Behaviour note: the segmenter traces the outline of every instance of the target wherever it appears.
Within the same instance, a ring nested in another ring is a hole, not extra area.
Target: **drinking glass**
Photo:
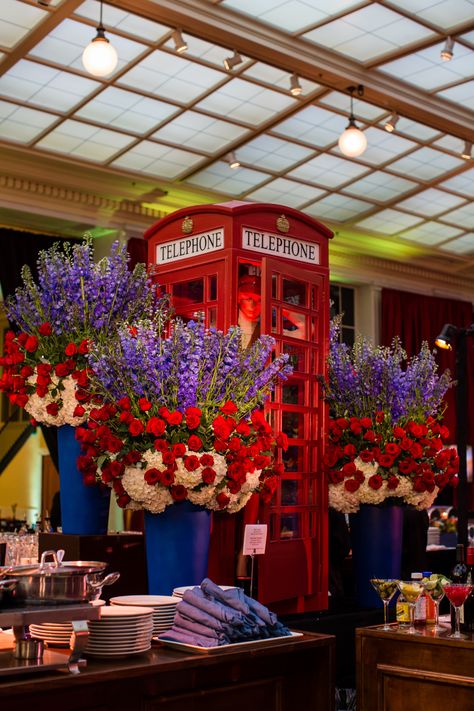
[[[394,579],[374,579],[376,578],[370,580],[372,585],[382,600],[384,609],[384,623],[383,630],[388,631],[391,629],[388,623],[387,616],[388,606],[390,601],[393,597],[398,587],[398,581]]]
[[[460,609],[473,589],[474,585],[465,583],[451,583],[444,586],[445,593],[455,611],[455,632],[446,636],[449,637],[459,639],[465,638],[460,631]]]
[[[406,581],[399,580],[397,583],[399,589],[402,595],[403,595],[409,606],[410,622],[409,626],[406,632],[410,634],[417,634],[414,624],[414,616],[415,606],[424,589],[421,581],[412,580]]]
[[[426,579],[422,581],[423,586],[427,595],[431,598],[435,606],[435,623],[433,629],[434,632],[440,632],[443,628],[439,624],[439,606],[441,601],[445,595],[445,591],[443,586],[439,580]]]

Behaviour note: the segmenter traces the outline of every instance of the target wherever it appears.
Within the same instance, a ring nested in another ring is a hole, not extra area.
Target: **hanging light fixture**
[[[179,30],[175,30],[172,34],[172,38],[175,44],[175,49],[178,54],[182,54],[188,49],[188,45],[182,36],[181,32]]]
[[[470,160],[472,156],[472,142],[468,141],[465,141],[464,146],[464,147],[461,153],[461,157],[467,160]]]
[[[353,93],[357,90],[359,96],[363,96],[363,86],[356,87],[349,87],[348,90],[350,94],[350,112],[348,125],[339,138],[338,143],[340,149],[343,154],[349,157],[356,157],[362,154],[365,150],[367,146],[367,139],[363,131],[358,128],[355,122],[355,118],[353,112]]]
[[[102,17],[103,5],[102,0],[100,0],[100,14],[99,25],[97,28],[97,34],[85,49],[82,55],[82,62],[86,70],[94,76],[102,77],[111,74],[117,66],[118,60],[117,52],[105,35],[105,29],[102,24]]]
[[[394,112],[384,125],[385,130],[391,133],[395,130],[396,125],[399,119],[399,117],[396,112]]]
[[[232,57],[226,58],[223,62],[224,66],[227,71],[231,71],[233,69],[239,64],[243,62],[242,58],[238,52],[234,50]]]
[[[453,57],[454,40],[452,37],[448,36],[446,40],[445,44],[440,54],[442,61],[450,61]]]
[[[228,158],[228,163],[230,168],[232,169],[236,169],[240,167],[240,162],[236,157],[234,152],[230,152]]]
[[[290,91],[291,95],[295,97],[300,96],[302,92],[302,88],[299,81],[297,74],[293,74],[290,78]]]

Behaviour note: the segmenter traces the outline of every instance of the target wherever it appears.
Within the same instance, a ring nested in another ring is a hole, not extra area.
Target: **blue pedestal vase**
[[[169,506],[161,514],[155,514],[145,511],[145,538],[149,594],[171,595],[174,588],[187,585],[199,585],[207,575],[208,557],[210,534],[210,511],[185,501],[175,503]]]
[[[110,498],[110,489],[100,486],[84,486],[82,475],[77,468],[76,461],[81,452],[80,444],[75,438],[75,428],[69,425],[64,425],[59,427],[57,431],[60,485],[61,525],[63,533],[83,535],[98,535],[107,533]]]
[[[395,505],[372,505],[362,504],[358,512],[350,515],[350,527],[356,599],[357,605],[364,608],[382,607],[382,602],[370,583],[371,578],[399,579],[401,568],[402,536],[403,526],[403,507]]]

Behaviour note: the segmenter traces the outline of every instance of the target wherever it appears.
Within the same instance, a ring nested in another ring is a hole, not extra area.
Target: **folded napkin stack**
[[[177,606],[173,627],[160,636],[160,639],[184,643],[202,647],[214,647],[234,643],[291,635],[290,630],[277,620],[277,616],[257,601],[249,597],[239,588],[224,590],[207,578],[202,581],[201,585],[186,591]]]

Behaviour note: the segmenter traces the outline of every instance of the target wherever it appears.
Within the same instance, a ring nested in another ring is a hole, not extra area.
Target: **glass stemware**
[[[414,624],[414,614],[415,606],[424,589],[421,581],[412,580],[408,581],[403,581],[399,580],[397,583],[399,589],[409,606],[410,622],[408,629],[406,631],[410,634],[416,634],[416,630]]]
[[[394,579],[374,579],[369,580],[383,602],[384,612],[384,623],[383,630],[388,631],[391,629],[388,623],[387,617],[387,613],[389,602],[393,597],[398,587],[398,581]]]
[[[472,584],[462,583],[451,583],[444,586],[444,590],[446,595],[455,611],[455,632],[447,636],[452,638],[459,639],[465,638],[460,631],[460,609],[473,589],[474,587]]]
[[[440,580],[428,579],[424,579],[422,583],[426,593],[432,600],[435,606],[435,623],[433,629],[434,632],[440,632],[443,628],[439,624],[439,607],[441,601],[445,595],[445,590]]]

